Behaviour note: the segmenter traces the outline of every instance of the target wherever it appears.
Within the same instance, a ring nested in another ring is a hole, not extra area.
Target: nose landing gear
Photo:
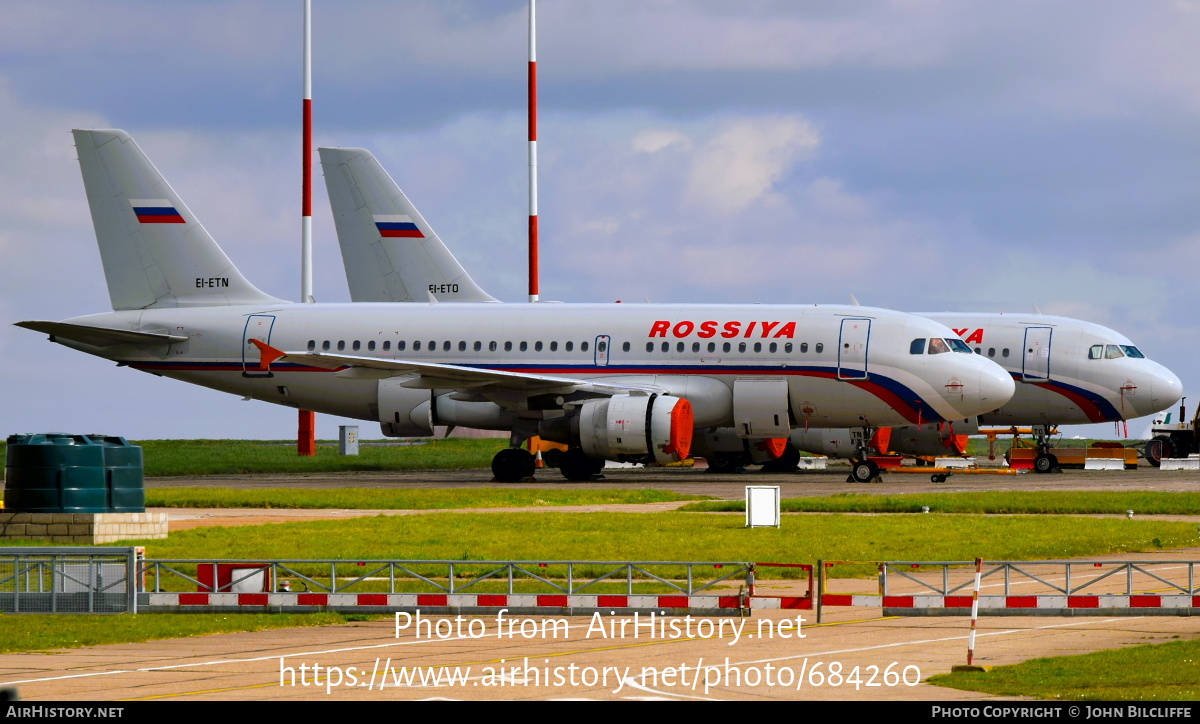
[[[851,435],[857,449],[856,456],[852,460],[851,473],[846,482],[854,482],[863,483],[875,481],[880,481],[880,466],[869,459],[871,444],[875,430],[868,425],[861,428],[855,428],[851,430]]]

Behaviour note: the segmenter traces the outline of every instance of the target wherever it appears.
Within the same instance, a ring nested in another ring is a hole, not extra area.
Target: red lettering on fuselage
[[[673,336],[678,339],[694,335],[702,339],[708,339],[719,335],[724,338],[733,338],[738,337],[767,339],[794,338],[796,331],[796,322],[764,321],[751,321],[747,323],[740,321],[728,321],[723,323],[712,320],[708,320],[698,323],[688,320],[673,322],[666,320],[659,320],[652,323],[648,336],[652,338]]]
[[[983,335],[984,331],[982,328],[976,329],[968,336],[964,336],[968,332],[969,328],[965,328],[961,329],[956,329],[952,330],[959,336],[962,337],[967,344],[976,343],[983,344]]]

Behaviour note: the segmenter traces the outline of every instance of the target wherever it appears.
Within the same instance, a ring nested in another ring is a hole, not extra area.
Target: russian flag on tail
[[[165,199],[131,199],[130,202],[134,212],[140,223],[185,223],[184,219],[170,201]]]
[[[388,238],[425,238],[425,236],[408,215],[373,215],[373,220],[381,237]]]

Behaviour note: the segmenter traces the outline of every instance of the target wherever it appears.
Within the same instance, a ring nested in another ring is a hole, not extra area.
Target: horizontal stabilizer
[[[61,338],[97,347],[107,347],[121,344],[144,345],[166,345],[182,342],[189,338],[184,335],[127,330],[48,321],[22,321],[13,325],[48,334],[55,338]]]

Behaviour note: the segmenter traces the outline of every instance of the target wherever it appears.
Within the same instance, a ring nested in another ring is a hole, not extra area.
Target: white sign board
[[[780,488],[776,486],[746,486],[745,490],[746,500],[746,527],[780,527]]]

